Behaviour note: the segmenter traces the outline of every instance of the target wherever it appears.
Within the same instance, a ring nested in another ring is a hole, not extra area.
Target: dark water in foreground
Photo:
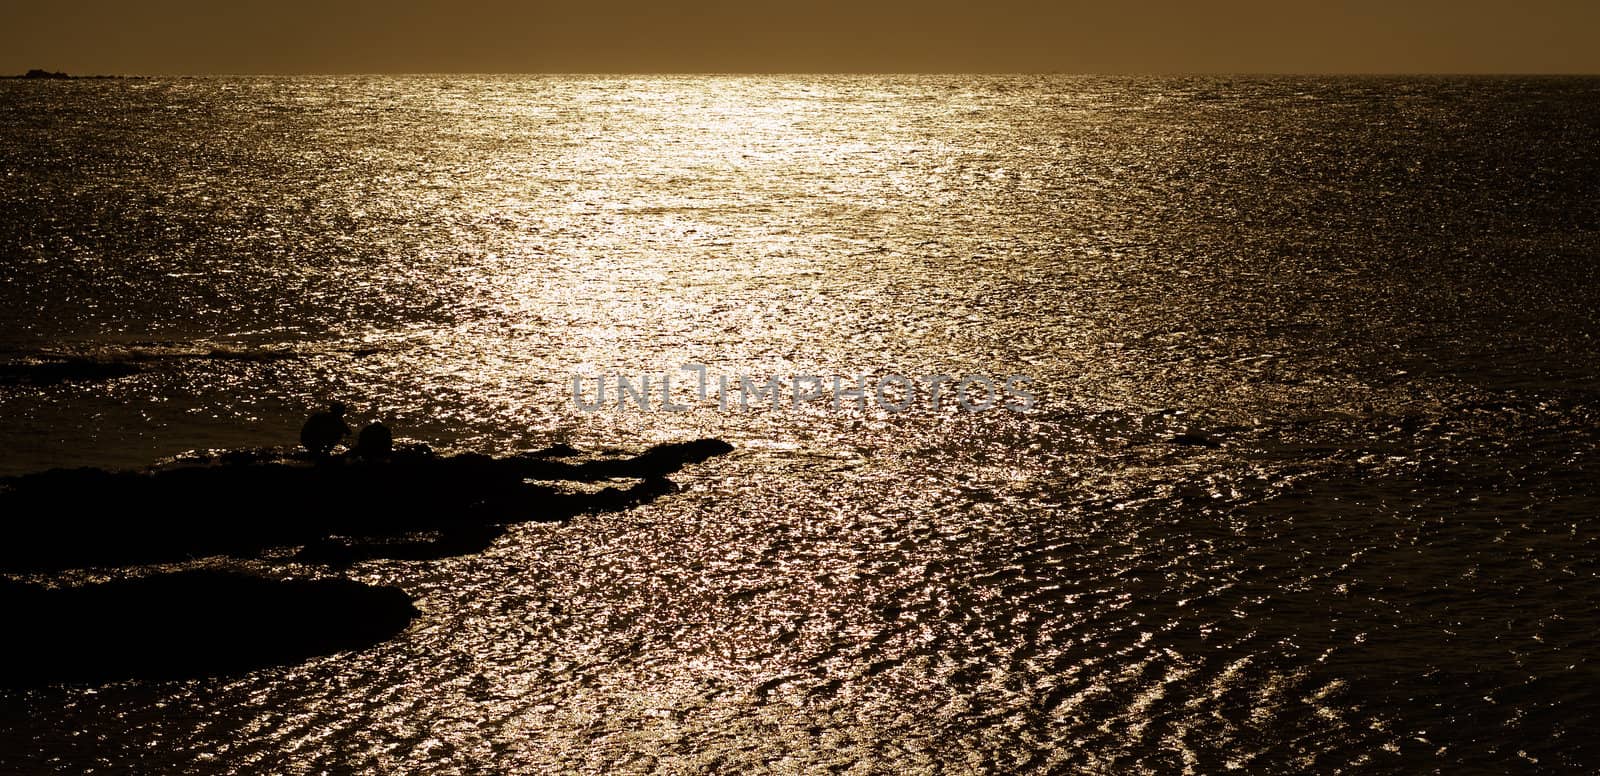
[[[134,466],[187,450],[291,443],[303,413],[331,397],[442,448],[505,452],[565,440],[590,449],[719,435],[740,452],[674,476],[684,492],[632,511],[516,529],[484,554],[431,562],[369,561],[352,576],[409,590],[423,614],[406,634],[375,648],[232,678],[11,692],[3,702],[0,771],[125,772],[1031,772],[1558,772],[1599,768],[1599,463],[1600,79],[374,78],[0,83],[0,361],[83,356],[129,366],[130,375],[40,383],[22,369],[0,384],[0,474],[74,465]],[[1033,413],[830,409],[578,413],[568,397],[571,374],[664,373],[692,361],[723,375],[1029,374],[1041,399]]]

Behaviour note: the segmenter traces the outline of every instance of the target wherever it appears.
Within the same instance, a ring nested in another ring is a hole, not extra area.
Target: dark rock
[[[325,544],[332,537],[342,537],[364,557],[379,557],[385,541],[406,539],[395,547],[408,554],[431,554],[480,542],[469,529],[527,521],[561,521],[578,514],[627,509],[672,492],[676,487],[664,475],[733,449],[718,439],[657,446],[636,457],[569,462],[520,455],[499,459],[477,454],[437,456],[423,449],[401,449],[382,461],[334,457],[315,463],[266,457],[261,451],[222,456],[214,463],[138,472],[111,472],[95,469],[57,470],[0,480],[0,567],[0,571],[36,571],[173,562],[208,556],[258,557],[270,550]],[[633,478],[634,485],[573,493],[532,480],[595,482]],[[453,537],[441,547],[420,546],[414,537],[434,532]]]
[[[393,439],[391,430],[379,422],[373,422],[362,428],[358,435],[356,445],[351,453],[357,457],[376,460],[386,458],[393,453]]]
[[[733,451],[732,445],[718,439],[702,439],[687,442],[658,445],[633,458],[610,458],[573,463],[546,460],[549,456],[545,451],[517,456],[513,459],[520,463],[523,475],[529,479],[587,481],[624,477],[662,477],[677,471],[687,465],[701,462]]]
[[[312,414],[302,427],[300,435],[302,446],[315,457],[327,456],[351,431],[344,421],[345,408],[342,403],[333,402],[327,411]]]
[[[98,683],[127,679],[173,679],[239,673],[270,666],[292,664],[319,655],[365,648],[398,635],[418,614],[410,597],[397,588],[370,586],[342,579],[277,581],[251,575],[212,571],[193,571],[59,589],[0,581],[0,611],[5,613],[8,645],[5,660],[0,661],[0,686],[15,687],[62,683]]]
[[[1172,436],[1169,441],[1175,444],[1190,446],[1196,446],[1210,448],[1221,448],[1221,443],[1214,439],[1203,435],[1192,433],[1183,433]]]

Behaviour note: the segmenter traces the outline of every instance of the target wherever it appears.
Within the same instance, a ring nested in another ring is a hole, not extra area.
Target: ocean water
[[[0,364],[0,475],[73,466],[138,467],[184,451],[293,444],[303,416],[331,399],[440,449],[503,453],[563,441],[592,450],[716,435],[738,451],[673,476],[682,492],[635,510],[516,528],[485,553],[430,562],[367,561],[350,576],[411,591],[423,614],[403,636],[368,650],[235,677],[14,691],[0,699],[0,771],[87,773],[815,773],[1579,772],[1599,768],[1600,660],[1600,79],[1581,79],[908,77],[483,77],[171,79],[0,84]],[[688,412],[574,406],[575,376],[665,375],[690,362],[723,376],[1027,375],[1038,403],[1027,413],[916,400],[904,411],[821,402],[741,411],[684,396]],[[83,358],[121,371],[44,380],[38,363]]]

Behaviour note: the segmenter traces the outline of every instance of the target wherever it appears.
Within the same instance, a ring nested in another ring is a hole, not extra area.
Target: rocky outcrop
[[[435,557],[482,549],[494,536],[485,528],[527,521],[559,521],[584,513],[621,510],[645,503],[675,490],[665,475],[733,449],[718,439],[657,446],[637,456],[573,461],[538,453],[498,458],[476,454],[440,456],[423,449],[401,450],[379,461],[338,457],[317,461],[289,458],[274,452],[236,452],[205,463],[139,472],[113,472],[96,469],[54,470],[0,481],[0,532],[0,572],[42,572],[73,568],[126,566],[173,562],[214,555],[253,558],[275,550],[306,548],[306,557],[338,562],[385,556],[386,547],[407,558]],[[544,483],[557,481],[596,482],[632,479],[628,484],[575,490]]]
[[[344,579],[276,580],[244,574],[201,570],[55,589],[0,580],[0,610],[6,617],[7,656],[0,663],[0,687],[23,687],[57,683],[98,683],[128,679],[170,679],[229,674],[302,661],[310,657],[370,647],[401,633],[418,613],[410,597],[399,589],[366,585]]]

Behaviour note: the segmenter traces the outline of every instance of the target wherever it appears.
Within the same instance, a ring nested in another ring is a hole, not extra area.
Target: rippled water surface
[[[184,450],[290,444],[304,414],[330,398],[441,448],[505,453],[565,440],[588,450],[719,435],[739,451],[674,476],[683,491],[643,508],[515,529],[486,553],[431,562],[368,561],[351,575],[414,593],[424,614],[403,636],[372,649],[233,678],[15,692],[1,700],[0,769],[78,772],[853,772],[1566,772],[1600,768],[1600,614],[1599,345],[1600,81],[1583,79],[561,78],[386,78],[0,82],[0,362],[85,356],[137,370],[110,379],[0,382],[0,475],[58,466],[135,467]],[[1030,413],[808,405],[793,410],[579,413],[569,396],[572,375],[661,374],[693,361],[716,375],[1030,375],[1040,402]]]

